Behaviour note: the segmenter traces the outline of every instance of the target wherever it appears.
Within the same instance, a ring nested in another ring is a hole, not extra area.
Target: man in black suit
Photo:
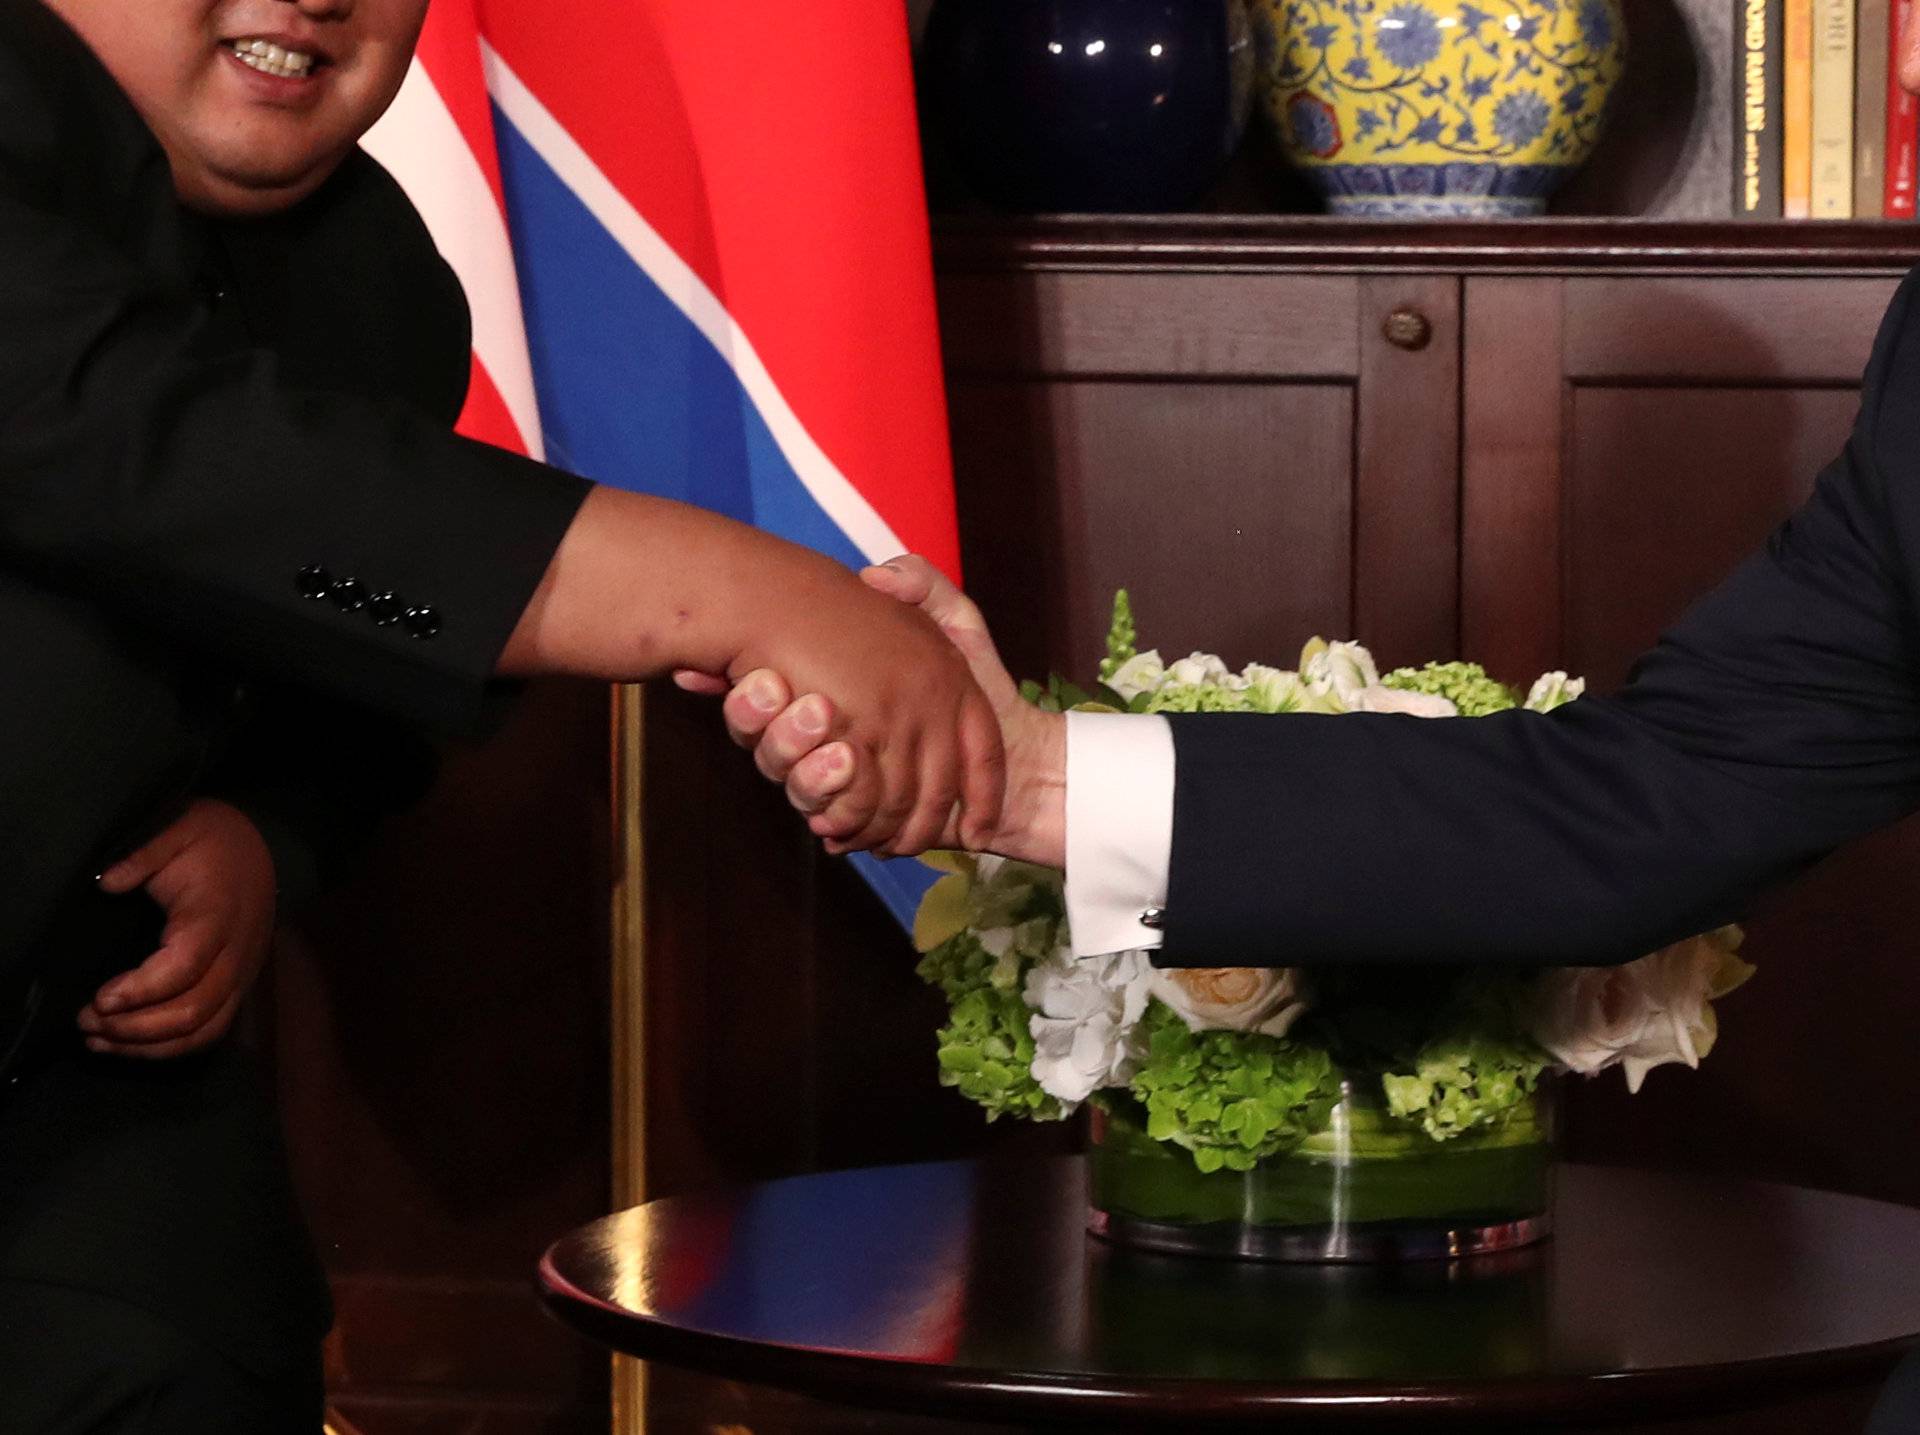
[[[263,836],[282,888],[300,888],[382,811],[419,792],[427,765],[415,727],[455,733],[483,727],[510,677],[541,672],[637,680],[679,665],[738,677],[773,668],[828,698],[807,712],[859,767],[847,837],[912,850],[939,834],[957,800],[989,826],[998,799],[998,738],[988,706],[934,626],[814,555],[684,506],[608,491],[450,434],[469,370],[465,302],[409,205],[355,142],[398,89],[427,0],[0,0],[0,1059],[0,1430],[305,1430],[318,1427],[317,1340],[325,1293],[292,1207],[270,1106],[243,1061],[223,1044],[177,1062],[141,1063],[88,1053],[79,1034],[129,1035],[109,999],[160,943],[161,870],[93,876],[220,797],[226,829]]]

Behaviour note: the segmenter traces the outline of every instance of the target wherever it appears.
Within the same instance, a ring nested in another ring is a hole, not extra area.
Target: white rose
[[[1535,681],[1523,705],[1528,710],[1546,712],[1577,699],[1584,694],[1586,680],[1570,678],[1564,671],[1553,671],[1542,675]]]
[[[1167,682],[1190,686],[1218,685],[1223,686],[1235,686],[1235,677],[1217,655],[1195,652],[1169,666],[1166,671]]]
[[[1681,942],[1633,962],[1618,967],[1561,969],[1543,974],[1537,992],[1532,1034],[1535,1040],[1568,1070],[1588,1075],[1622,1064],[1630,1091],[1638,1091],[1649,1069],[1678,1061],[1693,1067],[1712,1049],[1718,1028],[1711,1001],[1738,987],[1754,970],[1735,955],[1740,939],[1739,929],[1728,927]]]
[[[1064,946],[1028,971],[1025,1001],[1034,1012],[1029,1027],[1037,1047],[1030,1072],[1044,1091],[1071,1106],[1085,1100],[1093,1091],[1129,1082],[1145,1053],[1135,1031],[1147,1005],[1148,958],[1144,952],[1132,951],[1076,961]]]
[[[1444,718],[1458,716],[1458,707],[1450,700],[1440,695],[1406,691],[1375,685],[1362,689],[1351,702],[1352,711],[1372,713],[1401,713],[1423,718]]]
[[[1379,672],[1370,651],[1356,642],[1336,642],[1329,644],[1315,637],[1303,651],[1299,672],[1309,689],[1320,694],[1334,696],[1343,707],[1351,708],[1354,700],[1361,691],[1379,685]]]
[[[1175,1011],[1192,1031],[1216,1030],[1253,1031],[1276,1037],[1283,1036],[1308,1007],[1299,970],[1286,968],[1170,968],[1150,970],[1148,991]]]
[[[1141,693],[1149,693],[1158,689],[1166,679],[1166,670],[1157,649],[1136,654],[1118,667],[1107,681],[1107,686],[1129,702]]]

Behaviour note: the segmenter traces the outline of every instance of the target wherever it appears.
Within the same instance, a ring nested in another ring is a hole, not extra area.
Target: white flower
[[[1585,679],[1572,679],[1563,670],[1542,674],[1534,683],[1523,705],[1528,710],[1546,712],[1582,696],[1585,690]]]
[[[1285,713],[1299,710],[1304,704],[1307,696],[1299,674],[1252,663],[1248,665],[1241,675],[1254,710],[1263,713]]]
[[[1357,712],[1406,714],[1423,718],[1444,718],[1458,716],[1458,708],[1451,700],[1439,695],[1400,690],[1377,685],[1361,689],[1352,700],[1351,709]]]
[[[1379,685],[1379,672],[1370,651],[1356,642],[1335,642],[1330,644],[1316,637],[1308,643],[1302,653],[1300,674],[1309,689],[1317,694],[1333,696],[1344,708],[1351,708],[1354,700],[1361,691]]]
[[[1230,687],[1241,685],[1217,654],[1195,652],[1169,666],[1166,671],[1167,683],[1189,686],[1216,685]]]
[[[1307,1010],[1300,972],[1290,968],[1184,968],[1151,970],[1147,983],[1151,995],[1168,1005],[1193,1032],[1218,1029],[1257,1032],[1275,1037],[1284,1036],[1295,1020]]]
[[[1713,1046],[1718,1026],[1711,1002],[1744,982],[1754,969],[1735,955],[1740,939],[1739,928],[1728,927],[1681,942],[1633,962],[1617,967],[1560,969],[1543,974],[1537,991],[1532,1036],[1568,1070],[1588,1075],[1623,1064],[1630,1091],[1638,1091],[1649,1069],[1677,1061],[1694,1068]]]
[[[1150,968],[1146,953],[1133,951],[1075,961],[1066,947],[1059,948],[1028,972],[1024,1000],[1034,1011],[1029,1026],[1037,1048],[1030,1068],[1035,1081],[1049,1094],[1070,1105],[1084,1101],[1094,1090],[1128,1083],[1145,1053],[1135,1031],[1148,1003],[1146,979]]]
[[[1118,667],[1107,681],[1107,686],[1130,703],[1138,694],[1156,691],[1166,679],[1166,670],[1157,649],[1136,654]]]

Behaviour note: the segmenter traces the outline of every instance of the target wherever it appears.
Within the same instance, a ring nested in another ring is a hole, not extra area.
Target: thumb
[[[929,561],[919,555],[905,554],[861,571],[860,578],[877,591],[917,607],[952,637],[957,630],[987,635],[986,624],[977,606]]]
[[[143,846],[109,867],[98,879],[100,889],[110,894],[121,895],[145,886],[159,871],[174,860],[193,841],[189,824],[181,821],[172,824]]]

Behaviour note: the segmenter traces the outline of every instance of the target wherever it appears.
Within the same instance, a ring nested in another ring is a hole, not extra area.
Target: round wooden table
[[[1770,1184],[1568,1166],[1559,1177],[1555,1238],[1531,1250],[1454,1261],[1382,1266],[1271,1265],[1134,1253],[1086,1236],[1083,1164],[1065,1159],[1023,1163],[943,1163],[826,1173],[654,1202],[592,1223],[554,1244],[539,1267],[545,1297],[559,1316],[594,1339],[631,1355],[856,1405],[985,1420],[1195,1427],[1289,1419],[1285,1428],[1527,1428],[1576,1420],[1587,1425],[1747,1407],[1881,1378],[1920,1335],[1920,1209]]]

